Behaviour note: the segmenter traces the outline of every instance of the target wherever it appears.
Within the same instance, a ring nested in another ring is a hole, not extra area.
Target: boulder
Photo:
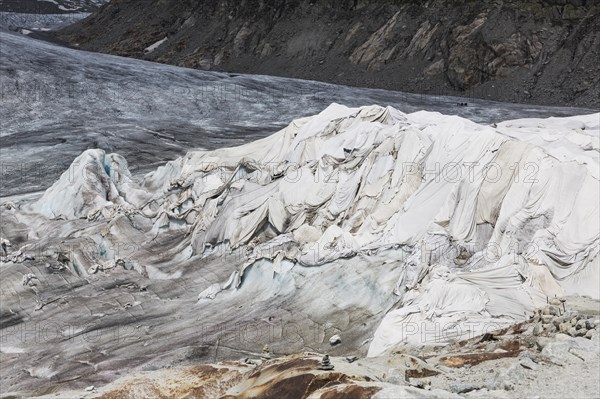
[[[571,324],[569,323],[564,322],[559,325],[559,330],[561,333],[568,334],[568,333],[571,328]]]
[[[493,379],[487,384],[487,388],[491,390],[514,390],[516,383],[524,378],[524,369],[519,362],[516,362],[507,367],[499,369],[496,373]]]
[[[547,324],[545,325],[544,326],[544,331],[548,333],[553,333],[559,330],[558,329],[554,324]]]
[[[585,338],[592,339],[595,335],[596,337],[598,336],[598,332],[595,330],[588,330],[585,335]]]
[[[542,314],[545,315],[551,315],[560,316],[560,311],[558,306],[553,305],[549,305],[544,308]]]
[[[594,329],[596,326],[595,322],[593,320],[589,319],[588,318],[585,322],[585,328],[589,330],[592,329]]]
[[[569,336],[561,334],[557,334],[555,338],[545,346],[541,352],[542,355],[546,356],[556,363],[564,365],[567,362],[579,363],[582,361],[598,361],[598,350],[600,349],[597,342],[591,342],[586,339],[569,337]]]
[[[476,390],[482,389],[483,387],[481,385],[473,383],[458,381],[454,381],[456,382],[451,382],[449,385],[449,391],[455,393],[460,394],[470,392]]]
[[[560,327],[560,325],[564,323],[565,319],[561,316],[559,317],[554,317],[552,321],[552,324],[558,328]]]
[[[549,315],[543,315],[541,319],[543,324],[549,324],[553,321],[554,317],[555,316]]]
[[[332,345],[333,346],[341,343],[341,338],[340,336],[336,334],[337,335],[333,335],[329,340],[330,345]]]
[[[559,299],[555,298],[553,299],[549,302],[551,305],[558,306],[562,306],[562,302]]]
[[[575,336],[578,337],[584,337],[586,334],[588,330],[584,328],[580,328],[575,331]]]
[[[538,337],[536,340],[536,346],[539,351],[541,351],[552,341],[550,338],[546,337]]]
[[[538,368],[538,366],[531,358],[527,357],[523,357],[519,362],[522,367],[526,369],[535,370],[539,369]]]

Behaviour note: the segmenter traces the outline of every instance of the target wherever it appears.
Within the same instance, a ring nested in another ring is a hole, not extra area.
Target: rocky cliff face
[[[234,1],[114,0],[92,17],[59,33],[56,38],[84,49],[141,58],[188,67],[233,72],[267,74],[321,80],[352,85],[367,86],[433,94],[451,94],[510,101],[587,106],[599,106],[600,3],[594,0],[480,1],[459,2],[452,0],[413,1],[315,0],[254,0]]]

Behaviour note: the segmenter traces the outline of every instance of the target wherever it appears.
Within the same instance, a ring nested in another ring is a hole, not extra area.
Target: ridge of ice
[[[135,231],[137,239],[158,240],[170,231],[186,230],[186,240],[177,244],[178,257],[202,256],[217,247],[243,248],[249,256],[227,283],[204,290],[199,296],[213,298],[224,288],[242,285],[245,269],[259,259],[272,260],[275,273],[283,273],[283,260],[313,267],[341,258],[398,250],[411,254],[402,260],[395,294],[401,297],[399,308],[389,312],[376,333],[368,354],[377,355],[400,343],[428,341],[420,333],[466,320],[475,323],[455,337],[484,332],[490,319],[502,323],[524,317],[547,296],[577,293],[599,298],[599,185],[598,114],[577,117],[506,121],[495,127],[480,125],[463,118],[422,111],[411,114],[377,106],[354,108],[333,104],[316,116],[294,120],[289,126],[271,136],[246,145],[209,151],[192,151],[146,175],[141,185],[133,182],[124,158],[98,150],[86,150],[30,210],[51,218],[111,220],[118,217],[124,231]],[[147,220],[145,229],[122,218],[123,212]],[[419,334],[401,330],[408,325],[418,326]],[[437,338],[436,342],[448,342],[451,338]]]

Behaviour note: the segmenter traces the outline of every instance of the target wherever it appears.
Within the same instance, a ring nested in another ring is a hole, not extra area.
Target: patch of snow
[[[165,42],[167,41],[167,37],[164,38],[147,47],[144,51],[147,54],[151,53],[155,50]]]

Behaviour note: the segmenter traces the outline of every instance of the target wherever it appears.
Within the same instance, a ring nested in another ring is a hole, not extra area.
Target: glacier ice
[[[374,254],[390,254],[390,260],[400,264],[395,291],[388,294],[400,296],[397,307],[388,312],[375,334],[368,353],[376,356],[402,343],[445,342],[486,331],[490,322],[507,323],[524,318],[548,296],[574,294],[600,297],[599,278],[599,114],[564,118],[530,119],[503,122],[494,127],[477,124],[464,118],[423,111],[407,114],[390,107],[370,106],[354,108],[333,104],[317,115],[296,120],[269,137],[242,146],[211,151],[192,151],[135,181],[123,157],[100,150],[86,150],[50,189],[39,198],[20,207],[21,221],[37,229],[44,228],[55,234],[100,242],[129,240],[144,245],[160,244],[171,248],[149,258],[142,252],[127,261],[142,273],[159,275],[161,265],[209,255],[217,250],[240,251],[245,255],[227,282],[212,285],[199,294],[201,298],[217,299],[223,290],[243,285],[246,270],[258,260],[271,261],[274,273],[284,273],[295,264],[317,267],[339,259],[359,259]],[[105,263],[99,253],[78,256],[79,273],[101,270]],[[469,326],[444,335],[444,328],[464,322]]]

